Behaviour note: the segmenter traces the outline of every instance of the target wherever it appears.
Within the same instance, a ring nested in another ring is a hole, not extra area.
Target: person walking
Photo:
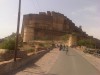
[[[64,52],[66,50],[66,46],[64,44],[63,49]]]
[[[61,51],[63,47],[61,43],[59,49]]]
[[[68,52],[68,46],[66,46],[66,55]]]

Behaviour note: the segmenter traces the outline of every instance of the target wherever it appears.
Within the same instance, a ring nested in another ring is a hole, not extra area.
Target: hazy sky
[[[63,14],[69,18],[74,22],[76,26],[80,26],[81,25],[83,29],[83,31],[85,31],[90,35],[92,35],[97,38],[100,39],[100,7],[99,3],[100,5],[100,0],[22,0],[22,4],[21,17],[21,24],[22,26],[22,22],[23,14],[36,13],[43,11],[54,11],[59,12]],[[13,32],[16,32],[17,15],[18,7],[18,1],[20,0],[0,0],[0,38],[2,38],[6,36],[7,36]]]

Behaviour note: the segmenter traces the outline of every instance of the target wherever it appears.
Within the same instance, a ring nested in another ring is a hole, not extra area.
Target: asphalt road
[[[65,51],[61,51],[59,56],[56,62],[47,75],[100,75],[100,72],[91,64],[85,59],[75,51],[70,48],[68,54],[67,52],[67,55]]]

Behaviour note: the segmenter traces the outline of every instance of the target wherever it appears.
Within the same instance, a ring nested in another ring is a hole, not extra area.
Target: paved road
[[[59,50],[56,48],[47,53],[36,62],[34,64],[34,61],[29,62],[27,65],[25,65],[22,67],[16,70],[9,74],[10,75],[44,75],[49,71],[52,66],[56,61],[57,57],[58,59],[59,54]]]
[[[100,72],[92,65],[85,59],[75,51],[71,49],[69,49],[69,51],[67,55],[66,56],[66,52],[65,51],[61,51],[59,56],[58,59],[54,65],[51,69],[49,73],[46,75],[100,75]]]

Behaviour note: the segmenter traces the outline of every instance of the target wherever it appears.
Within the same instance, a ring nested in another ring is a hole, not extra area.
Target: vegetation
[[[91,48],[95,48],[95,42],[93,40],[89,39],[84,39],[80,40],[76,43],[80,46],[85,46]]]
[[[39,43],[39,47],[42,47],[47,48],[51,46],[51,44],[49,43]]]
[[[13,50],[15,47],[15,41],[11,39],[7,39],[5,40],[0,44],[0,48],[5,49]]]
[[[15,49],[15,45],[16,33],[12,33],[11,35],[4,38],[2,42],[0,42],[0,48],[4,49],[13,50]],[[18,44],[19,42],[18,46],[21,47],[22,47],[23,43],[22,45],[22,39],[20,35],[19,36],[19,40]]]
[[[62,38],[62,39],[65,43],[68,39],[68,35],[63,35]]]
[[[0,48],[4,49],[13,50],[14,50],[15,46],[15,33],[12,33],[11,35],[5,38],[4,39],[0,44]]]

